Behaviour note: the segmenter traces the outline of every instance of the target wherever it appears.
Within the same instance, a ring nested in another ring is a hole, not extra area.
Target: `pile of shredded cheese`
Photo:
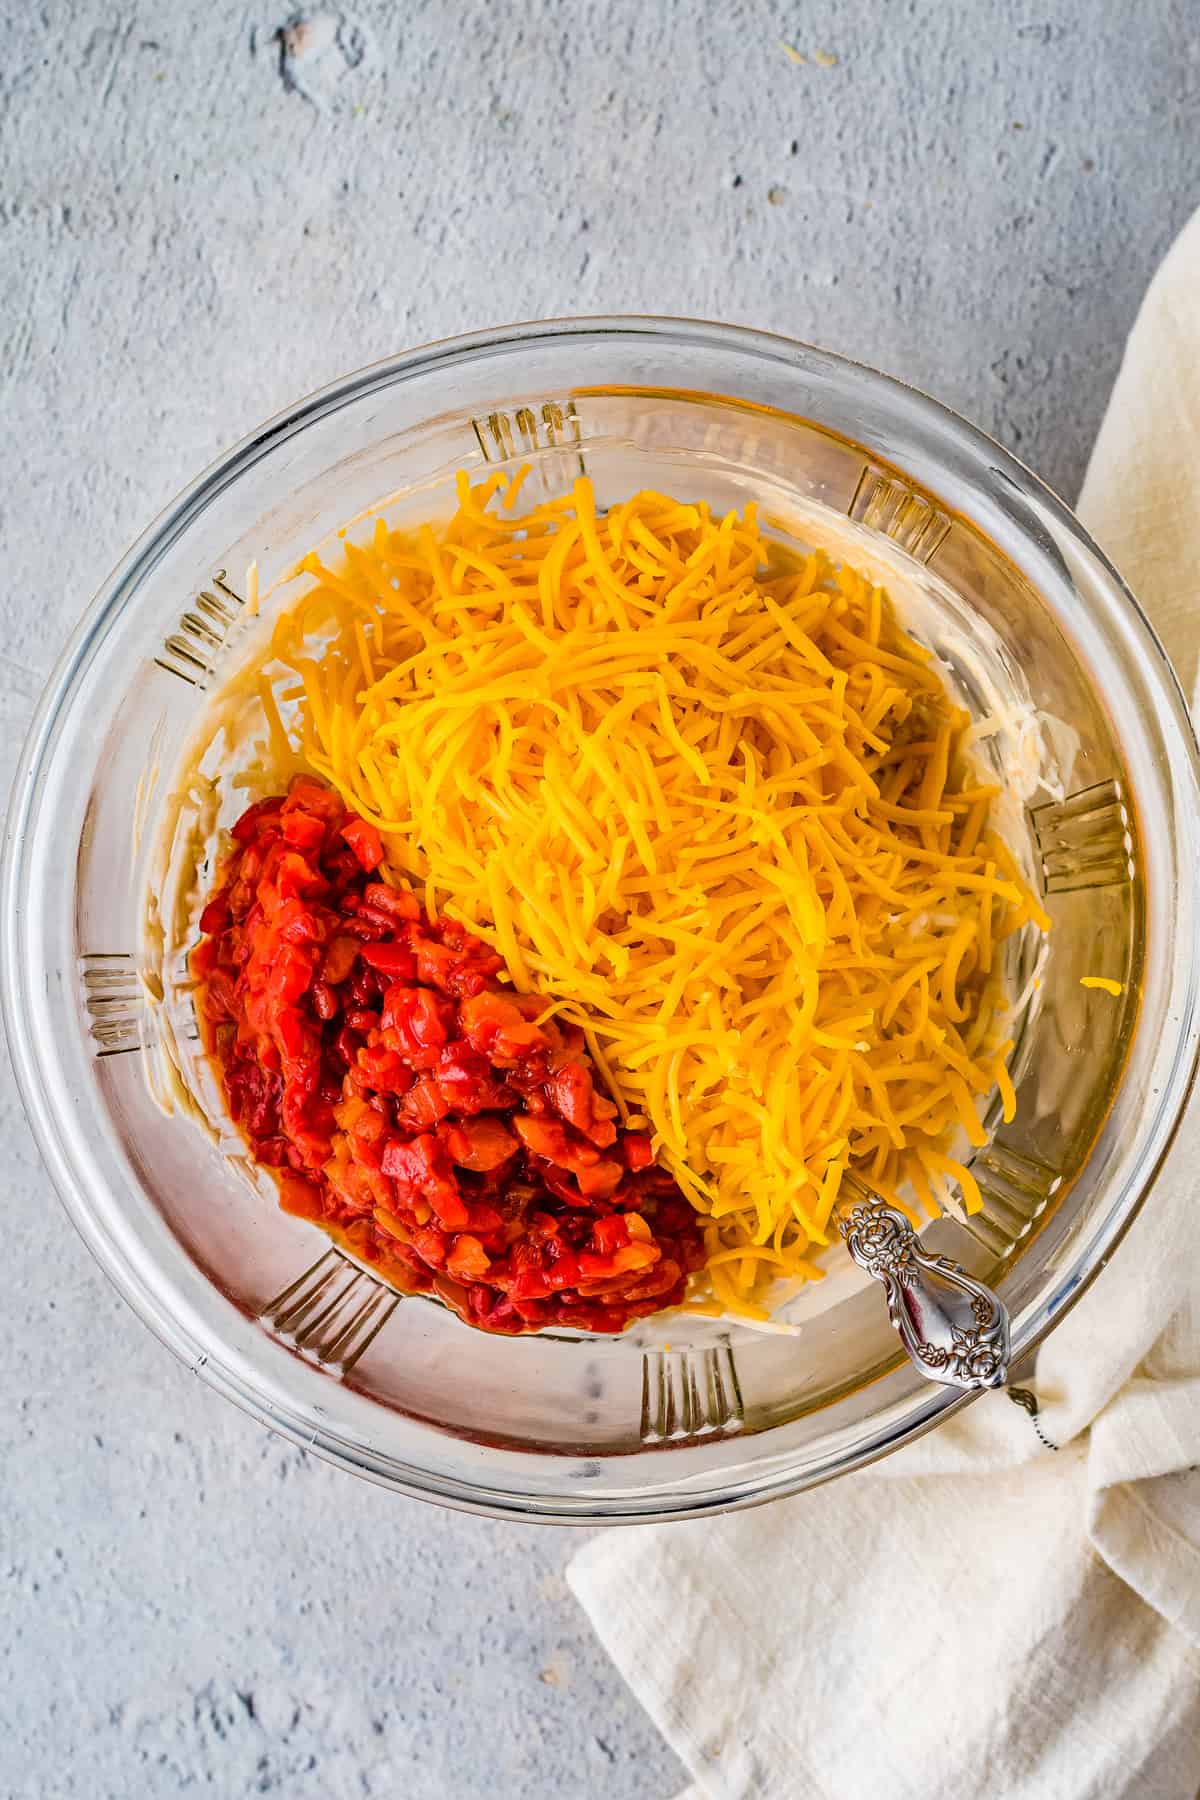
[[[777,1278],[812,1278],[847,1164],[894,1203],[935,1213],[958,1188],[969,1211],[980,1194],[953,1145],[984,1142],[979,1105],[998,1088],[1011,1117],[999,944],[1025,923],[1050,924],[988,820],[996,789],[980,784],[959,749],[968,716],[954,707],[930,655],[901,630],[884,591],[850,568],[786,551],[761,536],[754,507],[725,516],[649,491],[600,513],[586,477],[567,495],[518,512],[519,481],[495,475],[475,487],[460,473],[457,512],[448,525],[402,534],[381,520],[331,568],[314,553],[299,566],[314,585],[276,621],[268,656],[251,673],[268,720],[267,752],[281,768],[306,763],[383,832],[391,876],[417,886],[428,909],[460,918],[501,951],[514,984],[579,1024],[628,1121],[647,1120],[658,1153],[705,1215],[713,1309],[765,1317],[761,1299]]]

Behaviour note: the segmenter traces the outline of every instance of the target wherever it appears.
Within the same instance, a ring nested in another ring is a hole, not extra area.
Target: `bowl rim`
[[[663,1522],[745,1509],[866,1466],[929,1431],[978,1397],[931,1387],[904,1422],[818,1471],[775,1470],[751,1491],[733,1497],[689,1494],[660,1505],[661,1487],[644,1506],[613,1508],[611,1495],[594,1508],[556,1495],[551,1501],[451,1478],[369,1453],[332,1432],[321,1434],[281,1409],[241,1377],[219,1341],[205,1342],[167,1309],[103,1228],[59,1132],[22,995],[27,975],[20,953],[23,876],[29,820],[70,699],[106,634],[168,550],[215,498],[289,438],[362,396],[506,346],[532,347],[575,337],[654,341],[667,335],[697,346],[848,375],[882,399],[900,399],[950,444],[985,455],[1022,491],[1035,497],[1099,565],[1117,603],[1128,609],[1179,732],[1194,788],[1200,787],[1200,747],[1178,679],[1146,614],[1120,575],[1067,505],[1037,476],[993,438],[921,389],[849,357],[776,333],[698,318],[646,314],[607,314],[526,321],[443,338],[375,361],[303,396],[242,437],[178,493],[140,534],[94,595],[53,667],[31,721],[13,781],[5,823],[0,883],[0,1007],[21,1098],[40,1153],[66,1212],[97,1262],[138,1316],[179,1359],[255,1419],[325,1459],[398,1492],[483,1515],[570,1524]],[[1172,1076],[1180,1098],[1152,1161],[1120,1213],[1114,1207],[1093,1242],[1091,1266],[1071,1272],[1071,1286],[1046,1303],[1014,1352],[1014,1367],[1025,1361],[1086,1293],[1145,1205],[1186,1112],[1200,1065],[1200,1035],[1193,1020],[1190,1050],[1183,1031],[1178,1045],[1188,1067]]]

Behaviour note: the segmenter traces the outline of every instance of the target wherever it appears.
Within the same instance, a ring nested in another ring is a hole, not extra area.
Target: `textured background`
[[[1069,496],[1075,491],[1137,301],[1156,260],[1200,196],[1200,14],[1190,0],[800,2],[796,0],[594,0],[589,4],[363,0],[346,13],[195,0],[137,7],[112,0],[0,1],[0,773],[6,786],[23,722],[70,624],[133,535],[216,453],[301,392],[400,346],[482,325],[567,311],[676,311],[754,323],[844,350],[930,389],[995,434]],[[0,1456],[0,1795],[19,1797],[241,1796],[648,1800],[673,1793],[680,1771],[593,1644],[561,1579],[570,1535],[475,1521],[388,1497],[285,1447],[191,1380],[117,1302],[67,1228],[42,1175],[6,1071],[0,1091],[0,1153],[9,1172]]]

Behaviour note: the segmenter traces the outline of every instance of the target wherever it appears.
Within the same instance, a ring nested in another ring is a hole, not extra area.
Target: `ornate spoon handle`
[[[853,1260],[885,1287],[889,1316],[915,1368],[932,1381],[969,1390],[1003,1387],[1007,1381],[1010,1350],[1009,1313],[995,1293],[947,1258],[924,1251],[913,1227],[905,1216],[849,1176],[834,1216]]]

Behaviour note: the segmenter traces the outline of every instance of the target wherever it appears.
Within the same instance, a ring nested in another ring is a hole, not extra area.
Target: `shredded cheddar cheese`
[[[1112,978],[1097,976],[1085,976],[1080,979],[1080,985],[1086,989],[1101,990],[1115,997],[1119,997],[1124,991],[1123,984]]]
[[[314,554],[299,565],[313,586],[276,621],[268,659],[252,672],[264,713],[266,749],[280,766],[308,765],[382,831],[391,879],[413,883],[428,910],[458,917],[500,951],[514,984],[580,1024],[626,1118],[644,1116],[661,1157],[707,1220],[708,1273],[716,1305],[765,1318],[761,1297],[777,1278],[813,1278],[847,1164],[895,1204],[936,1213],[957,1187],[970,1211],[981,1199],[955,1143],[982,1144],[981,1103],[998,1088],[1006,1117],[1016,1104],[1007,1070],[1001,945],[1018,928],[1050,923],[988,819],[995,789],[980,783],[960,748],[969,717],[954,707],[930,655],[900,628],[885,592],[852,569],[786,551],[761,535],[753,504],[739,517],[646,491],[601,513],[586,477],[568,495],[515,511],[521,480],[495,475],[475,487],[460,473],[457,512],[446,527],[403,534],[381,520],[332,567]]]

